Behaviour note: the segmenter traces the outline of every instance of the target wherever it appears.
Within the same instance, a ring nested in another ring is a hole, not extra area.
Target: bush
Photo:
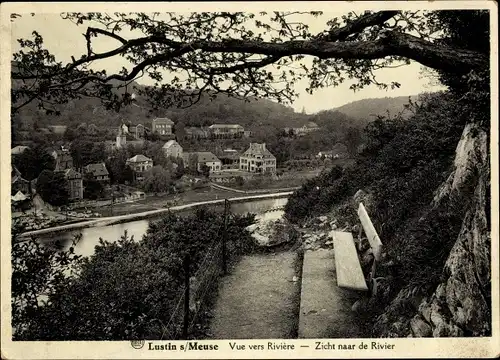
[[[366,141],[363,152],[359,155],[354,165],[343,168],[337,166],[304,184],[290,199],[285,209],[287,218],[293,222],[300,222],[307,216],[327,211],[342,200],[352,196],[359,188],[373,189],[377,206],[373,211],[377,222],[387,224],[384,228],[384,236],[392,237],[396,228],[407,218],[408,213],[413,213],[430,201],[433,190],[445,179],[465,122],[464,116],[460,110],[459,104],[453,95],[445,93],[426,96],[420,105],[410,104],[413,114],[408,120],[399,117],[386,119],[380,118],[369,124],[365,130]]]
[[[204,263],[208,251],[219,244],[224,221],[222,214],[199,208],[195,214],[185,217],[168,214],[158,221],[151,222],[146,234],[140,242],[125,235],[115,243],[101,239],[92,256],[82,259],[73,256],[73,248],[67,251],[56,252],[41,246],[35,241],[23,243],[13,241],[13,322],[14,340],[109,340],[160,339],[176,307],[184,283],[183,258],[187,255],[190,260],[190,274],[195,274]],[[228,222],[227,251],[229,259],[233,261],[240,255],[254,250],[255,243],[244,227],[254,222],[253,216],[230,215]],[[39,304],[36,297],[42,291],[49,297],[46,302]],[[70,277],[68,269],[73,265],[77,272]],[[31,306],[27,309],[21,305],[29,298]],[[215,266],[219,260],[214,258]]]

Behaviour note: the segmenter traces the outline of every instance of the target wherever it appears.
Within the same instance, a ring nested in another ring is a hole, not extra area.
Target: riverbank
[[[20,237],[24,237],[41,235],[62,232],[75,230],[97,226],[107,226],[135,220],[141,220],[157,216],[169,211],[174,212],[180,212],[190,210],[202,206],[212,206],[223,205],[225,200],[224,198],[221,199],[196,202],[193,203],[152,210],[137,213],[101,218],[99,219],[64,225],[21,233]],[[231,203],[238,203],[252,201],[271,199],[287,198],[294,192],[278,192],[278,193],[244,196],[228,198],[227,200]]]

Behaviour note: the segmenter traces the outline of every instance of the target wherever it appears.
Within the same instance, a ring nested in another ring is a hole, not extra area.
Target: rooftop
[[[166,118],[156,118],[152,120],[153,124],[158,123],[170,125],[174,125],[174,123],[171,119],[164,117]]]
[[[176,144],[180,146],[177,142],[178,141],[172,140],[170,140],[166,142],[163,146],[163,148],[168,148],[173,145]]]
[[[208,127],[211,129],[218,128],[226,128],[239,129],[243,129],[243,127],[241,125],[237,124],[214,124]]]
[[[216,162],[220,161],[213,153],[209,152],[198,152],[196,153],[198,156],[198,162]]]
[[[88,172],[92,172],[94,176],[102,176],[109,175],[109,173],[104,163],[96,163],[92,164],[87,164],[89,165],[85,166],[85,170]]]
[[[146,162],[151,161],[153,160],[141,154],[139,154],[127,160],[127,162],[131,162],[135,163],[140,162]]]
[[[265,143],[259,144],[261,143],[250,143],[250,145],[243,155],[244,156],[253,156],[260,155],[264,157],[271,158],[275,158],[273,154],[267,150],[266,145]]]
[[[64,176],[69,179],[81,178],[81,174],[75,170],[71,168],[64,170]]]

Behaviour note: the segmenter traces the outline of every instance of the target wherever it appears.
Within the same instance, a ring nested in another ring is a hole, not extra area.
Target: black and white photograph
[[[307,3],[292,2],[164,3],[7,3],[2,5],[2,172],[2,358],[273,358],[288,356],[305,358],[380,357],[422,354],[491,357],[499,354],[498,173],[497,4],[492,1],[451,2],[337,2]]]

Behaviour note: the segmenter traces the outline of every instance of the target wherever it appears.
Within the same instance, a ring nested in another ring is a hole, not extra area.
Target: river
[[[112,225],[88,227],[83,229],[40,235],[36,236],[39,241],[46,245],[52,246],[61,249],[66,249],[72,246],[72,241],[77,234],[83,235],[75,248],[75,253],[85,256],[93,255],[95,247],[99,242],[99,238],[109,241],[116,241],[127,231],[128,237],[133,236],[135,240],[140,240],[147,230],[150,221],[158,220],[162,216],[157,216],[159,217],[142,220],[131,221]],[[263,199],[237,203],[232,203],[230,209],[232,213],[242,214],[249,213],[253,213],[257,215],[257,220],[261,219],[274,218],[281,216],[281,211],[265,213],[271,209],[283,206],[287,203],[288,198],[279,198],[275,199]],[[212,208],[222,211],[224,206],[210,206]],[[193,210],[189,210],[178,214],[187,214]]]

